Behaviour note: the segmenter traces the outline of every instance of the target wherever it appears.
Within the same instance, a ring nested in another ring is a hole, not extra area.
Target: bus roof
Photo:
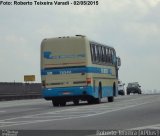
[[[86,38],[86,36],[83,36],[78,35],[74,36],[66,36],[60,37],[48,38],[43,39],[43,42],[45,40],[49,40],[60,39],[64,39],[68,38],[72,39],[79,38]]]
[[[78,38],[83,38],[87,39],[90,43],[97,44],[101,44],[99,45],[105,46],[110,48],[114,48],[115,47],[111,46],[101,43],[91,40],[90,40],[84,35],[77,35],[73,36],[64,36],[60,37],[48,38],[43,39],[43,41],[48,40],[59,39],[68,38],[72,39],[73,37],[73,39]]]

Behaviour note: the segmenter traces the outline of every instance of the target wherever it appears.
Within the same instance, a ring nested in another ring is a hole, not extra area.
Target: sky
[[[139,82],[143,89],[147,90],[160,89],[160,16],[160,0],[99,0],[99,5],[91,6],[76,6],[72,5],[66,6],[37,6],[33,5],[29,6],[18,6],[14,5],[10,6],[4,5],[0,5],[0,82],[24,82],[24,75],[36,75],[36,82],[41,82],[40,73],[40,47],[41,41],[45,38],[64,36],[73,36],[77,34],[86,35],[89,39],[112,46],[115,48],[117,55],[121,58],[122,64],[119,71],[119,77],[126,85],[130,82]]]

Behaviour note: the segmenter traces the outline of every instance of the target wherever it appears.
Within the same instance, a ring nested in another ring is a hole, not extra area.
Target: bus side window
[[[102,62],[105,63],[105,49],[102,45]]]
[[[93,50],[93,54],[94,62],[93,60],[94,64],[97,60],[97,58],[96,55],[97,57],[96,50],[96,46],[94,45],[92,46]]]
[[[102,61],[102,46],[98,46],[98,53],[99,51],[98,55],[100,56],[98,56],[100,64]]]
[[[96,45],[94,46],[95,52],[95,63],[99,62],[99,60],[98,55],[99,57],[98,53],[98,49]]]
[[[114,49],[113,52],[113,64],[116,65],[116,54]]]
[[[112,65],[113,63],[113,50],[111,48],[110,52],[110,56],[111,60],[110,59]]]
[[[90,44],[91,56],[92,64],[95,60],[95,56],[94,45],[92,44]]]
[[[92,63],[103,64],[109,63],[111,64],[115,64],[115,53],[114,49],[110,48],[100,45],[98,45],[91,43],[90,46],[91,55]]]
[[[103,52],[104,52],[103,56],[103,60],[106,65],[106,47],[103,47]]]
[[[109,50],[110,49],[106,48],[106,63],[109,63]]]
[[[98,53],[99,55],[97,47],[95,44],[91,44],[90,48],[91,50],[91,55],[92,63],[97,63],[99,60]]]
[[[112,49],[111,54],[112,58],[111,56],[112,60],[111,59],[113,66],[115,63],[115,56],[116,58],[114,50]]]
[[[109,49],[108,58],[109,56],[109,63],[111,63],[111,49]]]

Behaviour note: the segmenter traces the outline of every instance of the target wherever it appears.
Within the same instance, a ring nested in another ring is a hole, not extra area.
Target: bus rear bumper
[[[91,86],[88,86],[84,87],[70,87],[54,88],[46,88],[42,89],[42,95],[44,99],[49,100],[62,98],[66,100],[67,101],[71,100],[72,101],[74,99],[79,99],[83,100],[84,98],[84,100],[89,98],[90,97],[94,97],[94,91],[92,87]]]

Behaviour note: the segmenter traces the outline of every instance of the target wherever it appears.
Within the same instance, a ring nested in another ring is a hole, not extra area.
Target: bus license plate
[[[72,93],[70,92],[63,92],[63,95],[70,95]]]

